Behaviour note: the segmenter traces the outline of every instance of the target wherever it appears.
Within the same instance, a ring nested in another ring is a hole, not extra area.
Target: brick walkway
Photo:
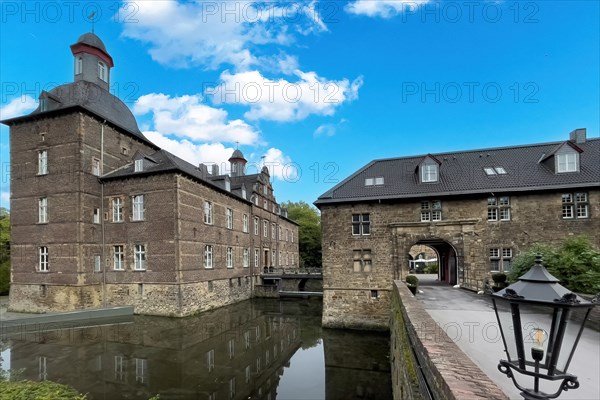
[[[511,380],[497,370],[497,365],[500,358],[504,358],[504,351],[490,297],[476,294],[462,289],[454,288],[435,281],[436,276],[426,275],[418,275],[422,292],[417,297],[431,316],[444,330],[453,341],[512,399],[522,399],[518,391],[513,385]],[[585,328],[583,334],[568,372],[578,375],[580,388],[562,393],[559,399],[586,400],[596,400],[600,399],[600,332]]]

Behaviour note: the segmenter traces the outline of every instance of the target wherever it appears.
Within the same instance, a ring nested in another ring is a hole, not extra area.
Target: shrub
[[[406,278],[406,282],[408,286],[418,286],[418,281],[419,281],[417,277],[413,275],[408,275]]]
[[[424,272],[427,274],[437,274],[438,272],[438,265],[437,263],[433,263],[426,266]]]
[[[74,388],[53,382],[47,381],[38,382],[28,381],[20,381],[16,382],[10,381],[0,381],[0,400],[54,400],[58,399],[65,400],[86,400],[85,396],[78,393]]]
[[[499,284],[506,282],[507,278],[507,275],[504,273],[493,273],[492,276],[492,281],[493,279],[494,283]]]
[[[513,282],[528,271],[534,264],[536,255],[542,255],[544,265],[550,273],[560,280],[560,284],[575,292],[581,293],[594,294],[600,291],[600,251],[592,246],[586,237],[567,238],[559,247],[542,244],[535,244],[531,248],[515,257],[509,278]]]

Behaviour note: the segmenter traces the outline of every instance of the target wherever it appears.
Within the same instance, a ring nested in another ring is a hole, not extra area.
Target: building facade
[[[375,329],[388,329],[391,281],[406,278],[415,255],[424,244],[437,252],[440,281],[475,291],[481,290],[493,273],[510,271],[512,258],[535,243],[558,243],[571,236],[586,235],[596,247],[600,245],[600,138],[586,138],[586,129],[577,129],[563,142],[438,154],[373,161],[321,196],[315,203],[321,211],[323,235],[324,326]]]
[[[298,226],[276,202],[267,167],[257,174],[245,175],[245,156],[237,149],[230,159],[231,174],[220,171],[217,165],[193,165],[156,146],[139,131],[136,120],[126,105],[108,91],[113,61],[101,40],[92,33],[86,33],[71,48],[74,58],[74,82],[41,93],[39,107],[28,115],[3,121],[10,129],[11,171],[11,221],[12,225],[10,310],[27,312],[61,311],[113,305],[134,305],[136,314],[183,316],[250,298],[264,268],[271,267],[293,268],[298,266]]]

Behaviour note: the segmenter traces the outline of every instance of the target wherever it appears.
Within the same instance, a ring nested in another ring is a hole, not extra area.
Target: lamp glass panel
[[[505,341],[507,357],[508,361],[516,362],[518,359],[513,321],[509,303],[504,301],[498,301],[494,300],[498,320]]]

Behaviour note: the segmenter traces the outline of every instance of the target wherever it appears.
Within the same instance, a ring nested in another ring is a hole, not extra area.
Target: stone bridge
[[[262,282],[265,287],[271,287],[278,292],[279,297],[293,297],[322,296],[323,289],[322,278],[322,268],[287,268],[265,267],[261,276]]]

